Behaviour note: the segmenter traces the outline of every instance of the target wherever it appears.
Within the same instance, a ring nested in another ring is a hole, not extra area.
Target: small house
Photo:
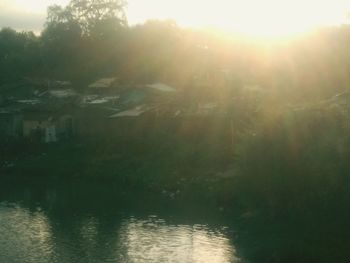
[[[75,133],[75,117],[71,114],[63,113],[48,111],[28,111],[24,113],[23,120],[23,136],[30,139],[39,141],[47,143],[55,142],[66,139],[71,138]]]

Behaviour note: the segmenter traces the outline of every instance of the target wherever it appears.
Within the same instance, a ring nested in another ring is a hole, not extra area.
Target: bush
[[[236,161],[243,176],[236,187],[247,205],[255,209],[260,208],[268,209],[273,215],[293,212],[298,213],[311,213],[345,205],[345,200],[350,199],[346,187],[350,182],[346,175],[350,168],[348,163],[350,140],[349,129],[343,124],[347,123],[348,115],[327,107],[322,109],[308,108],[300,111],[290,110],[283,112],[271,122],[263,118],[259,120],[254,131],[244,135],[237,146],[236,153]]]

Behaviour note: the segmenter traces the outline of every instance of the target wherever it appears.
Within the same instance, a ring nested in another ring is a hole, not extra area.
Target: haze
[[[318,26],[340,24],[346,21],[347,13],[350,9],[350,2],[345,0],[332,1],[328,0],[321,1],[311,0],[307,1],[297,0],[292,1],[288,0],[268,0],[264,1],[252,0],[236,0],[232,1],[228,0],[207,1],[193,0],[180,0],[176,1],[170,0],[130,0],[128,3],[127,13],[129,24],[141,23],[149,19],[174,19],[180,26],[199,27],[212,27],[227,31],[232,31],[255,36],[283,36],[302,32]],[[66,0],[3,0],[0,4],[0,27],[4,27],[9,26],[19,30],[28,30],[41,31],[45,19],[47,6],[54,4],[64,5],[69,2]]]

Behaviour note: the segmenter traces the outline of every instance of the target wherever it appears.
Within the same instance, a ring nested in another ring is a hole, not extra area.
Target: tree
[[[102,37],[115,32],[127,26],[127,22],[124,8],[126,4],[124,0],[71,0],[68,6],[63,7],[56,5],[50,6],[48,9],[48,13],[46,26],[50,27],[61,24],[74,25],[79,25],[81,32],[84,36]]]
[[[119,40],[120,32],[127,28],[127,24],[124,10],[125,4],[124,0],[71,0],[69,4],[65,7],[55,5],[48,7],[48,12],[46,25],[42,35],[42,42],[44,49],[44,55],[47,67],[52,77],[69,78],[69,79],[76,78],[80,79],[93,78],[95,74],[109,74],[102,71],[109,70],[115,66],[116,62],[116,47]],[[60,73],[58,77],[56,73]]]
[[[45,28],[41,35],[42,51],[46,69],[49,76],[56,75],[55,72],[60,72],[60,75],[67,75],[65,71],[71,71],[71,67],[77,59],[78,52],[77,51],[81,45],[82,41],[82,32],[81,27],[77,21],[74,18],[68,9],[57,5],[53,5],[48,8],[48,14]],[[54,76],[60,78],[66,76]]]
[[[108,33],[112,31],[118,30],[119,28],[127,26],[127,22],[126,17],[124,10],[126,3],[124,0],[71,0],[68,8],[76,21],[78,21],[82,28],[84,33],[88,35],[93,36],[103,35],[107,31]]]
[[[33,73],[38,74],[41,66],[40,61],[39,42],[37,37],[31,32],[16,32],[15,30],[8,28],[4,28],[0,30],[0,84],[9,80],[15,80],[19,78]]]

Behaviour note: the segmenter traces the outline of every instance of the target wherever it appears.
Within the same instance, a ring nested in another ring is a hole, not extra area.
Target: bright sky
[[[180,26],[203,27],[217,27],[224,30],[234,31],[256,36],[282,36],[302,32],[313,27],[322,25],[339,24],[346,21],[346,16],[350,11],[350,0],[214,0],[130,0],[127,11],[128,19],[130,24],[141,23],[148,19],[175,19]],[[70,0],[0,0],[0,27],[7,26],[11,26],[17,29],[36,30],[40,30],[44,20],[47,6],[53,4],[65,5]]]

